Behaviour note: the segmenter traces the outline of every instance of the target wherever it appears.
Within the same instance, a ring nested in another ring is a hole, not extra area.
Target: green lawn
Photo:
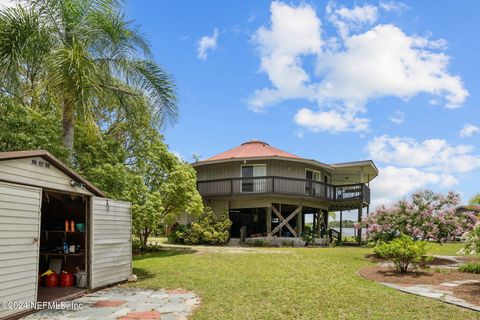
[[[444,244],[430,243],[427,245],[429,254],[436,255],[457,255],[457,253],[463,246],[463,244],[459,242],[454,242],[456,243],[446,243]]]
[[[184,288],[195,291],[202,298],[202,303],[195,313],[192,319],[455,319],[479,319],[480,314],[429,299],[401,293],[360,277],[357,273],[360,268],[373,264],[363,258],[371,249],[351,247],[323,248],[250,248],[243,251],[238,248],[196,248],[199,252],[168,251],[137,256],[134,262],[134,271],[139,277],[139,281],[127,285],[136,287],[159,288]],[[446,251],[444,246],[439,249],[434,246],[436,251]]]

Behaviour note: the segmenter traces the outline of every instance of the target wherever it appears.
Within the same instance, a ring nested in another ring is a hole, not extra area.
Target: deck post
[[[323,219],[322,214],[323,214],[322,210],[319,210],[317,213],[317,225],[319,237],[321,237],[321,233],[322,229]]]
[[[361,224],[357,230],[357,235],[358,239],[357,240],[359,244],[361,243],[362,239],[362,231]],[[363,204],[362,206],[361,204],[358,210],[358,222],[361,223],[362,217]]]
[[[297,233],[297,237],[301,237],[302,233],[303,229],[302,231],[303,212],[303,208],[304,207],[300,206],[300,210],[297,215],[296,225]]]
[[[269,234],[271,233],[271,229],[272,213],[272,208],[270,205],[266,210],[266,228],[267,234]]]
[[[342,228],[343,214],[343,210],[340,210],[340,218],[339,231],[340,243],[342,240]]]

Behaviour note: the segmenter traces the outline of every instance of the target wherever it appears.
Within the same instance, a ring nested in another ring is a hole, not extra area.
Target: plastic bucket
[[[76,225],[75,223],[76,230],[80,232],[84,232],[85,227],[84,223],[77,223]]]
[[[76,277],[76,287],[82,288],[86,288],[87,284],[87,276],[86,271],[79,271],[75,273]]]

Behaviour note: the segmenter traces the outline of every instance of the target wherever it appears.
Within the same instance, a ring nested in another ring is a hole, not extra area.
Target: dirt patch
[[[433,260],[428,262],[429,263],[422,263],[422,267],[427,265],[432,266],[440,266],[456,264],[457,262],[451,259],[437,257],[433,257]],[[365,258],[373,262],[382,263],[388,261],[383,258],[375,254],[369,254],[365,255]]]
[[[453,288],[453,294],[457,297],[465,300],[470,303],[480,306],[480,283],[474,283],[472,284],[464,284]]]
[[[441,283],[459,280],[480,280],[480,275],[476,274],[464,273],[454,270],[442,269],[438,271],[433,271],[429,270],[413,272],[403,274],[398,272],[392,268],[376,266],[371,266],[360,270],[359,272],[361,276],[374,281],[408,285],[413,284],[426,284],[437,285]]]

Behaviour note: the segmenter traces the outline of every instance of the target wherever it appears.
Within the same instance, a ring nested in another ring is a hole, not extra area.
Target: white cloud
[[[216,28],[215,28],[212,35],[210,36],[202,36],[198,42],[197,51],[197,57],[202,60],[206,60],[208,56],[208,51],[210,51],[214,50],[217,46],[217,41],[219,33],[218,29]]]
[[[480,133],[480,129],[478,126],[470,124],[465,124],[461,131],[460,132],[460,136],[463,138],[470,137],[476,134]]]
[[[313,7],[305,4],[295,7],[279,2],[272,2],[271,7],[271,28],[260,27],[253,37],[253,41],[258,44],[259,52],[261,56],[261,70],[267,73],[275,88],[266,88],[256,91],[250,102],[251,109],[258,111],[267,105],[276,103],[289,98],[314,96],[314,91],[306,87],[306,83],[311,79],[301,64],[301,56],[311,54],[319,54],[323,43],[320,30],[321,24]]]
[[[0,0],[0,11],[3,8],[7,7],[11,7],[15,5],[16,2],[12,0]]]
[[[365,33],[352,36],[344,41],[345,50],[341,51],[323,54],[319,57],[317,73],[325,75],[319,86],[318,97],[323,98],[352,101],[361,104],[365,103],[372,99],[387,96],[392,96],[407,99],[421,93],[428,93],[435,96],[443,97],[446,101],[446,107],[453,108],[460,106],[465,100],[468,94],[464,88],[460,77],[450,75],[447,69],[450,58],[443,53],[437,53],[432,48],[437,48],[443,41],[432,41],[428,39],[415,36],[407,36],[404,32],[394,25],[377,25]]]
[[[429,187],[451,188],[459,183],[456,176],[460,173],[465,173],[480,167],[480,156],[471,154],[474,149],[470,146],[452,146],[447,141],[440,139],[433,139],[417,142],[413,139],[407,138],[391,137],[385,135],[375,138],[367,144],[366,150],[370,158],[385,165],[379,168],[379,176],[371,182],[373,205],[387,204],[404,197],[415,191]],[[477,163],[469,166],[468,162]]]
[[[404,123],[405,119],[405,113],[401,111],[397,110],[390,116],[389,120],[394,123],[399,124],[400,124]]]
[[[425,188],[429,185],[434,184],[440,185],[443,187],[451,187],[457,184],[458,182],[455,177],[449,174],[442,174],[422,171],[418,169],[409,167],[402,168],[398,168],[394,166],[387,166],[379,169],[379,176],[373,180],[370,185],[372,192],[372,206],[374,207],[383,204],[388,204],[405,196],[419,189]]]
[[[365,26],[370,25],[376,22],[378,18],[378,11],[377,7],[367,4],[360,6],[356,6],[351,9],[344,7],[337,8],[333,2],[330,2],[326,8],[327,15],[327,19],[336,27],[341,38],[347,38],[351,30],[357,30]]]
[[[338,8],[330,3],[327,8],[329,21],[334,24],[340,21],[345,24],[343,36],[339,38],[329,37],[324,30],[314,8],[305,4],[293,6],[280,2],[272,2],[271,7],[271,25],[257,30],[253,38],[261,58],[261,70],[268,75],[272,86],[256,90],[248,101],[252,110],[260,111],[271,105],[287,100],[296,99],[305,100],[317,104],[319,110],[307,112],[303,109],[298,111],[296,117],[309,115],[310,120],[300,122],[307,124],[307,128],[313,131],[322,131],[316,123],[325,124],[325,119],[342,118],[345,124],[345,117],[352,123],[358,123],[358,119],[362,119],[362,125],[328,124],[327,127],[335,127],[337,132],[367,130],[368,119],[359,118],[358,114],[364,113],[370,100],[388,96],[396,97],[405,100],[422,93],[432,95],[435,101],[442,102],[448,108],[461,107],[468,95],[459,76],[451,74],[448,70],[450,58],[444,51],[446,46],[445,40],[432,40],[428,37],[406,34],[399,28],[391,24],[373,26],[365,32],[359,30],[367,28],[377,20],[378,9],[370,5],[359,6],[349,9],[344,7]],[[304,65],[314,59],[314,72],[310,72]]]
[[[322,132],[322,131],[334,133],[349,131],[363,131],[367,129],[369,120],[365,118],[356,117],[354,112],[350,112],[347,110],[339,112],[335,110],[325,111],[318,111],[316,112],[306,108],[301,108],[296,114],[294,119],[297,124],[308,129],[313,132]]]
[[[379,6],[382,9],[388,12],[393,11],[400,12],[400,13],[404,11],[409,9],[408,5],[405,4],[405,3],[393,1],[380,1]]]
[[[370,157],[374,160],[393,165],[420,168],[432,172],[463,173],[469,172],[480,167],[480,156],[473,154],[474,147],[470,145],[459,145],[455,146],[450,144],[444,139],[428,139],[418,143],[415,139],[396,137],[391,137],[387,135],[383,135],[375,138],[367,144],[366,149]]]

